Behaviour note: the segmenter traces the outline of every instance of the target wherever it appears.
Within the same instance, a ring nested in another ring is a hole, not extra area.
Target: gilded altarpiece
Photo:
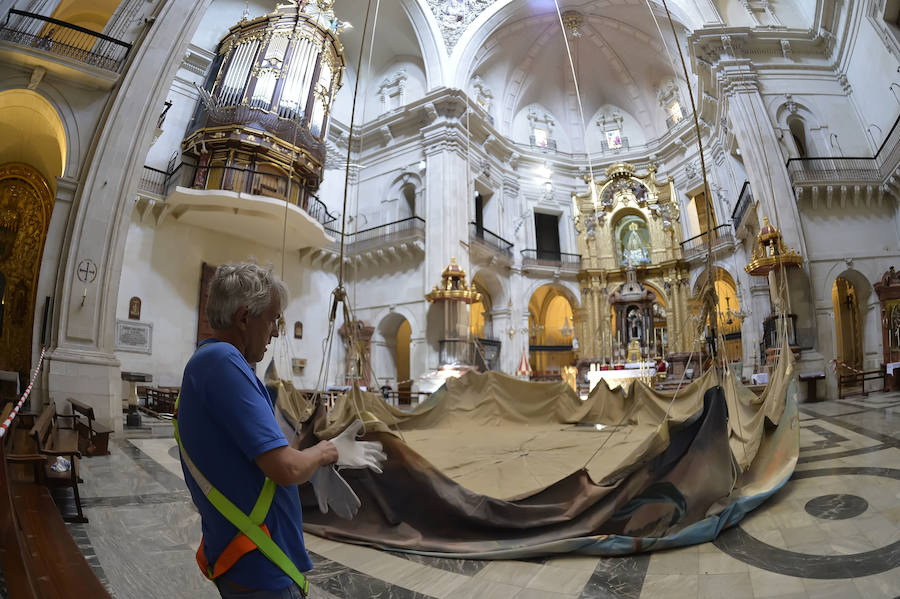
[[[638,174],[634,166],[627,163],[617,163],[607,168],[605,179],[594,182],[586,180],[593,188],[586,194],[573,194],[578,250],[582,257],[582,268],[578,276],[582,297],[582,305],[575,317],[578,338],[580,342],[579,358],[612,360],[618,337],[610,300],[626,281],[629,268],[633,269],[637,281],[654,292],[660,305],[657,312],[665,324],[664,354],[688,351],[692,342],[688,331],[690,319],[689,300],[689,267],[683,256],[679,209],[671,179],[658,181],[653,164],[645,174]]]
[[[44,178],[33,168],[24,164],[11,163],[0,166],[0,299],[0,370],[16,371],[27,377],[31,364],[31,351],[36,291],[42,255],[53,206],[53,196]]]

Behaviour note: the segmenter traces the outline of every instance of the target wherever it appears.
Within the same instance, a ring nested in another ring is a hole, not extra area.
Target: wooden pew
[[[79,443],[78,447],[82,454],[89,456],[101,456],[109,454],[108,447],[109,435],[114,431],[104,426],[96,423],[93,408],[88,405],[71,398],[68,398],[73,414],[80,416],[75,419],[75,427],[78,432]],[[82,422],[82,417],[88,422]]]
[[[109,599],[110,596],[99,581],[66,527],[46,487],[34,482],[12,481],[9,476],[6,450],[9,436],[5,436],[0,444],[0,563],[9,597],[17,599],[61,599],[75,597],[82,599]],[[8,411],[0,421],[5,421]],[[43,461],[45,456],[37,456]]]
[[[78,473],[78,460],[81,456],[78,446],[78,432],[73,428],[63,428],[58,425],[60,419],[65,418],[76,419],[73,415],[57,414],[55,404],[51,401],[41,412],[31,430],[30,435],[35,444],[37,453],[48,457],[39,481],[50,487],[71,487],[74,493],[77,515],[64,517],[65,521],[86,523],[87,521],[83,514],[78,487],[80,480]],[[62,472],[55,471],[51,467],[59,456],[70,461],[70,469]]]

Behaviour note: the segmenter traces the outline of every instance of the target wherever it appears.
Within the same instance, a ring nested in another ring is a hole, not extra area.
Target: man
[[[340,451],[330,440],[301,451],[289,445],[276,420],[272,399],[250,365],[262,360],[270,340],[278,335],[277,321],[287,302],[287,287],[270,271],[250,262],[220,265],[210,283],[206,312],[215,336],[202,343],[185,367],[175,423],[186,483],[201,516],[203,536],[196,558],[205,575],[216,583],[222,598],[301,598],[308,588],[302,573],[313,568],[303,542],[301,508],[297,486],[309,480],[320,467],[337,463]]]

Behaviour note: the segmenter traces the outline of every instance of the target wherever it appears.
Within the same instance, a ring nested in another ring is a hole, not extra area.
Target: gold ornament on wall
[[[1,290],[3,309],[0,314],[0,370],[11,370],[26,374],[31,366],[31,351],[36,289],[43,250],[53,206],[52,193],[47,183],[37,170],[26,164],[11,163],[0,166],[0,274],[4,283]]]

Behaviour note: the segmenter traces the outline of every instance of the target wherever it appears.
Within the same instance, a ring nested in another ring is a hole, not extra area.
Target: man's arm
[[[268,451],[256,457],[255,462],[267,477],[280,486],[298,485],[307,482],[320,467],[335,463],[338,458],[338,451],[330,441],[321,441],[316,445],[304,450],[298,450],[291,446],[282,446]]]

